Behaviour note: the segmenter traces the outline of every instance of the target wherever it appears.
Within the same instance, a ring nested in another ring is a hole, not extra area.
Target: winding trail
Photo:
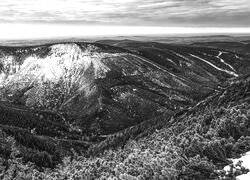
[[[220,57],[220,56],[224,53],[220,51],[218,55],[216,56],[219,60],[220,58],[220,61],[229,67],[234,71],[236,72],[236,71],[231,65],[227,63]]]
[[[189,55],[204,62],[208,64],[218,70],[221,71],[225,72],[233,76],[238,77],[238,74],[234,73],[236,72],[226,70],[218,67],[213,64],[210,62],[209,62],[206,60],[198,56],[191,54]]]

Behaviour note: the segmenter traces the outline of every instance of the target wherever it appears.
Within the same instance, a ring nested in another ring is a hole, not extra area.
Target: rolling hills
[[[106,148],[124,145],[128,139],[143,137],[160,128],[171,125],[172,119],[196,111],[196,108],[201,106],[206,107],[212,101],[228,104],[233,101],[233,97],[247,96],[248,88],[236,88],[241,86],[248,87],[248,81],[243,80],[250,69],[249,55],[244,51],[237,51],[215,47],[198,46],[197,44],[186,45],[182,44],[166,44],[154,42],[148,42],[125,40],[104,40],[93,43],[79,42],[65,42],[44,44],[32,46],[0,46],[0,128],[3,133],[14,137],[23,156],[26,161],[32,161],[41,166],[53,167],[61,161],[63,157],[74,153],[91,155],[96,154]],[[223,93],[226,98],[221,101]],[[234,86],[229,84],[235,84],[236,82],[240,83]],[[235,90],[230,90],[233,86]],[[5,156],[9,156],[6,151]]]

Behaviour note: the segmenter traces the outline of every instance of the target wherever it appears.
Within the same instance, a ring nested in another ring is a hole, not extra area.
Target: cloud
[[[166,26],[181,26],[185,25],[192,26],[229,26],[246,26],[250,27],[250,0],[164,0],[111,0],[21,0],[0,0],[0,22],[12,22],[47,23],[94,24],[127,25],[143,25]]]

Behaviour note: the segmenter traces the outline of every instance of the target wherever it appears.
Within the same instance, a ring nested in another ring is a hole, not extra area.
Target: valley
[[[170,154],[164,158],[171,157],[173,161],[177,161],[169,150],[173,147],[181,157],[173,171],[168,173],[182,177],[189,175],[178,174],[182,166],[195,161],[204,162],[206,157],[212,162],[206,172],[196,175],[202,177],[209,176],[213,177],[218,176],[211,170],[229,163],[226,159],[240,154],[249,150],[250,146],[245,145],[243,149],[236,147],[229,149],[225,144],[241,144],[240,139],[248,144],[249,130],[248,108],[249,104],[249,79],[250,65],[249,42],[241,43],[237,42],[237,47],[226,41],[204,41],[188,43],[169,43],[156,41],[122,40],[111,40],[106,39],[93,42],[50,42],[27,45],[0,45],[0,131],[2,135],[0,154],[1,158],[8,159],[11,153],[10,142],[5,141],[3,137],[12,137],[15,142],[15,147],[24,162],[31,162],[39,168],[54,168],[63,162],[65,157],[78,156],[96,162],[95,156],[99,156],[109,162],[107,153],[110,149],[117,153],[117,162],[125,163],[120,158],[119,152],[127,155],[132,153],[135,144],[142,153],[144,147],[155,152],[147,143],[160,142],[159,138],[166,143],[166,147],[154,146],[160,148],[166,148]],[[194,148],[194,143],[191,137],[200,139],[200,148]],[[241,122],[239,128],[237,122],[233,123],[233,116]],[[184,142],[179,142],[183,137],[190,139]],[[190,158],[194,158],[198,153],[201,157],[195,160]],[[220,145],[209,144],[214,140]],[[128,145],[132,150],[126,149]],[[133,174],[138,175],[139,171]],[[158,161],[164,163],[162,159]]]

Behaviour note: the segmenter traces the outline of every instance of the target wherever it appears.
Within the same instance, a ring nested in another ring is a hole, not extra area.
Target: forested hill
[[[213,178],[222,175],[215,170],[229,163],[227,159],[238,155],[249,150],[249,78],[248,74],[250,66],[249,55],[246,53],[214,48],[200,47],[193,45],[167,44],[152,42],[139,42],[125,40],[120,42],[74,43],[46,44],[34,46],[13,47],[5,46],[0,47],[0,111],[1,147],[0,152],[5,173],[15,167],[13,163],[19,164],[21,169],[29,161],[35,164],[26,175],[30,175],[36,167],[40,170],[44,167],[54,168],[60,164],[53,172],[48,171],[38,172],[39,176],[48,177],[65,176],[69,178],[72,172],[65,173],[71,168],[75,169],[76,176],[95,179],[102,176],[117,177],[121,175],[147,179],[155,177],[192,177],[196,178],[205,177]],[[63,158],[71,156],[74,160],[66,159],[61,165]],[[112,171],[117,167],[117,172]]]

